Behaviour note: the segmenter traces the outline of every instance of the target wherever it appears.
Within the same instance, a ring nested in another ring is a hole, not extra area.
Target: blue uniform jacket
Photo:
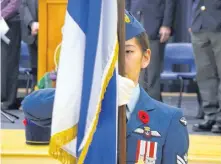
[[[221,31],[221,0],[191,0],[192,4],[191,24],[192,33],[193,32],[199,32],[202,30],[206,31],[219,32]]]
[[[167,105],[157,101],[149,97],[141,87],[140,95],[134,110],[131,115],[127,123],[127,164],[132,164],[139,163],[150,164],[183,164],[187,163],[187,155],[189,144],[189,140],[188,133],[186,125],[186,121],[183,115],[181,110]],[[138,113],[143,110],[149,117],[149,122],[145,124],[139,118]]]

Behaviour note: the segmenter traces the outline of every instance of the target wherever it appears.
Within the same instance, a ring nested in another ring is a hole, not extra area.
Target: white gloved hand
[[[9,28],[7,24],[3,18],[0,18],[0,33],[1,35],[5,35],[9,30]]]
[[[9,28],[7,24],[3,18],[0,18],[0,36],[3,41],[7,44],[11,43],[10,42],[10,40],[6,35],[6,34],[9,30]]]
[[[118,76],[118,85],[119,83],[118,88],[118,106],[122,106],[123,105],[128,104],[133,93],[134,88],[136,87],[133,81],[127,78],[123,77],[119,75]]]

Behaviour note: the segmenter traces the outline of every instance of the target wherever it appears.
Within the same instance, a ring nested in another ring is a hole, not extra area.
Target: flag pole
[[[125,62],[125,19],[124,21],[125,15],[125,0],[118,0],[118,32],[119,50],[118,63],[119,73],[121,76],[125,76],[124,68]],[[118,158],[119,164],[126,164],[126,109],[125,105],[119,107],[118,120]]]

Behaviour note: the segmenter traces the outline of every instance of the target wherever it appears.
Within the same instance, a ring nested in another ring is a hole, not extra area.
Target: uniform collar
[[[144,89],[140,87],[140,93],[139,98],[132,113],[130,118],[127,123],[127,135],[128,135],[132,132],[137,128],[143,124],[139,119],[138,116],[138,112],[141,110],[143,110],[147,112],[147,113],[155,109],[155,107],[154,100],[148,95]]]
[[[137,103],[139,99],[140,93],[140,88],[138,83],[137,85],[133,91],[132,97],[131,98],[128,104],[127,105],[129,111],[131,114],[134,110]]]

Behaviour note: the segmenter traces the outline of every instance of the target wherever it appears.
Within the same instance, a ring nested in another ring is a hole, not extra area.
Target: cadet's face
[[[142,68],[146,68],[149,65],[151,52],[149,49],[144,52],[138,42],[136,38],[132,38],[132,39],[126,41],[125,44],[125,76],[130,79],[134,81],[135,84],[137,84],[139,79],[139,75]]]

